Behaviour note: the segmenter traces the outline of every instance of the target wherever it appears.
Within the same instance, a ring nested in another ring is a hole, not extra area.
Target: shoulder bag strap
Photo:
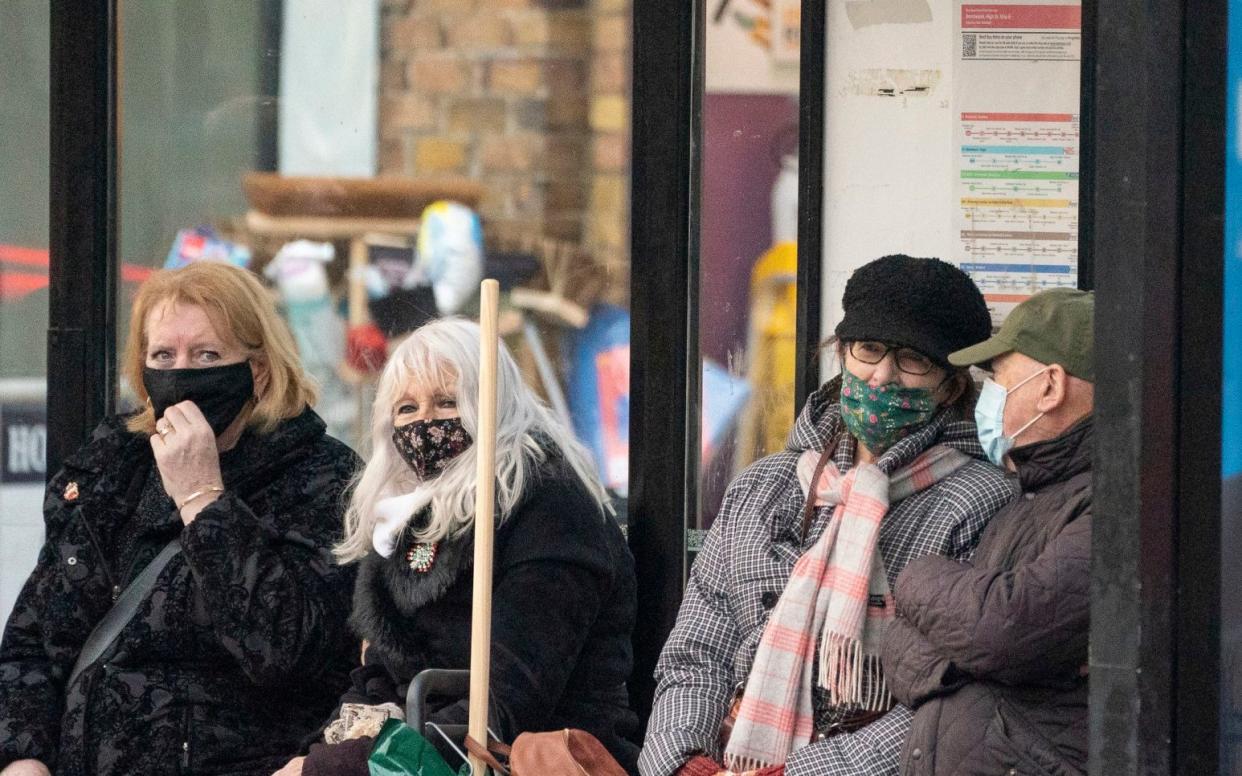
[[[69,688],[83,671],[98,660],[115,641],[124,627],[133,617],[142,601],[148,596],[161,572],[172,558],[182,550],[179,537],[169,542],[160,552],[124,590],[112,606],[87,637],[72,670],[65,688]]]
[[[488,747],[484,747],[477,741],[467,734],[464,740],[465,747],[469,753],[477,757],[489,766],[498,776],[509,776],[509,769],[499,761],[497,755],[508,758],[511,754],[511,748],[499,742],[489,742]]]
[[[814,520],[816,495],[815,488],[829,460],[835,452],[836,444],[831,444],[822,451],[818,460],[811,480],[811,484],[804,502],[804,506],[802,515],[799,552],[802,550]]]

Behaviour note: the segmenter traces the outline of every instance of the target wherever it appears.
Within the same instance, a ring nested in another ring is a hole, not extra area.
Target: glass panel
[[[128,279],[140,280],[156,268],[211,258],[241,263],[260,275],[280,299],[306,364],[323,388],[318,410],[337,436],[360,448],[375,368],[390,344],[431,316],[476,313],[479,275],[500,278],[505,336],[530,381],[594,451],[607,483],[623,496],[628,482],[628,363],[629,7],[624,1],[592,0],[546,3],[535,0],[283,0],[122,0],[121,249]]]
[[[0,5],[0,139],[0,181],[4,182],[4,204],[0,208],[0,622],[6,621],[18,593],[35,562],[43,538],[42,503],[46,440],[45,415],[48,306],[48,225],[49,9],[45,0],[8,0]]]
[[[1230,776],[1242,775],[1242,599],[1236,592],[1242,588],[1242,570],[1236,560],[1242,550],[1242,137],[1239,133],[1239,111],[1242,107],[1242,0],[1231,0],[1229,4],[1226,169],[1224,330],[1222,428],[1222,466],[1223,488],[1221,552],[1222,714],[1221,737],[1221,773]]]
[[[698,514],[687,539],[692,554],[716,515],[729,481],[748,464],[766,454],[782,449],[793,419],[795,352],[799,42],[800,2],[728,2],[707,2],[703,112],[699,342],[702,359],[702,449]]]
[[[124,350],[129,320],[129,303],[139,283],[164,264],[179,230],[203,226],[243,242],[236,219],[247,209],[240,183],[243,173],[254,168],[262,155],[261,118],[275,115],[272,101],[260,95],[266,71],[280,60],[265,55],[262,45],[263,25],[274,21],[261,15],[264,3],[236,0],[202,3],[156,0],[120,0],[119,166],[121,291],[118,313],[118,351]],[[120,405],[127,408],[133,400],[128,385],[120,385]],[[197,245],[205,252],[216,244],[201,239]]]

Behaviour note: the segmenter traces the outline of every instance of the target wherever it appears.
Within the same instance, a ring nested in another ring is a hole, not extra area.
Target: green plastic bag
[[[397,719],[389,719],[384,724],[368,759],[369,776],[457,776],[457,771],[451,768],[431,743],[420,733]]]

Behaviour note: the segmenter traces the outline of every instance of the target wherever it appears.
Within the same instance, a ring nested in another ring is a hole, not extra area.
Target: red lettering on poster
[[[1081,30],[1081,5],[963,5],[961,11],[961,26],[963,30],[972,29],[1072,30]]]

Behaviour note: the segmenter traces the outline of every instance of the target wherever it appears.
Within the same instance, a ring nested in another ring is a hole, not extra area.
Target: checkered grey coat
[[[833,382],[813,394],[791,433],[786,451],[766,457],[747,468],[730,486],[702,550],[693,565],[677,622],[664,648],[656,672],[658,687],[638,770],[644,776],[669,776],[697,752],[722,760],[717,741],[721,721],[737,687],[745,682],[769,613],[779,597],[799,556],[814,544],[831,514],[831,508],[820,508],[804,542],[799,537],[804,498],[794,470],[803,450],[822,450],[839,438],[834,460],[843,473],[854,464],[855,442],[843,429]],[[892,505],[881,527],[879,545],[891,586],[909,560],[932,554],[969,559],[988,519],[1017,493],[1015,482],[985,460],[972,423],[960,419],[953,410],[942,410],[928,425],[888,450],[876,464],[891,474],[933,444],[947,444],[976,458],[941,482]],[[911,722],[911,711],[899,705],[879,720],[858,731],[815,742],[793,753],[786,763],[786,776],[896,776],[900,753]]]

